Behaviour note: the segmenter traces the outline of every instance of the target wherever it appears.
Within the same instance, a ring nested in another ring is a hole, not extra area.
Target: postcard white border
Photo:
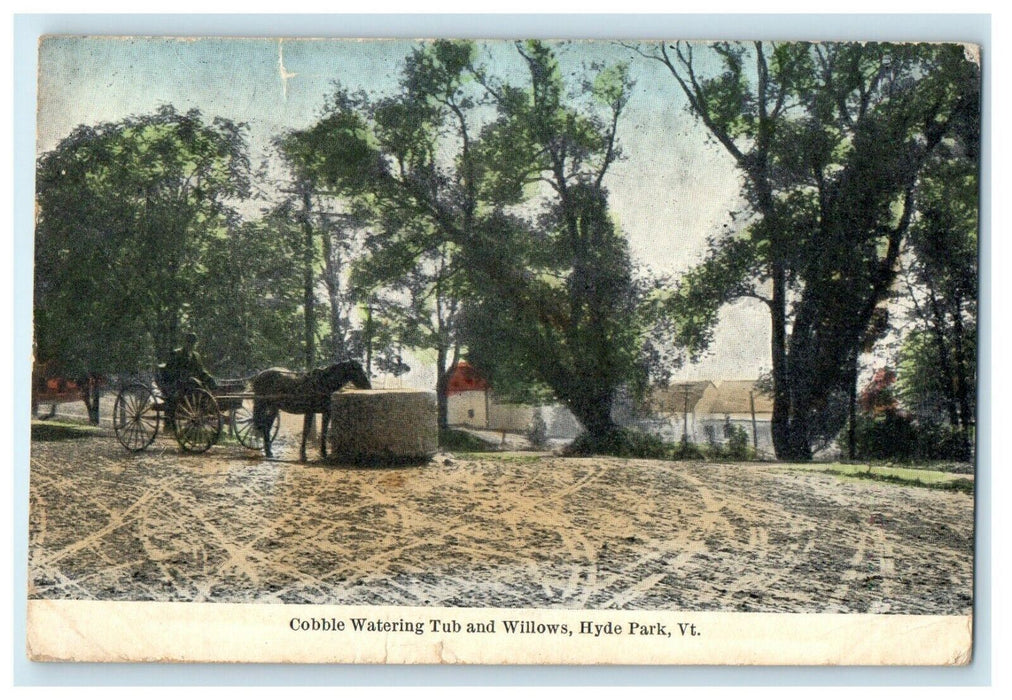
[[[656,611],[628,611],[306,605],[75,601],[33,599],[28,602],[28,655],[38,661],[122,662],[126,661],[407,664],[577,664],[774,665],[963,665],[971,660],[972,617],[863,614],[834,615]]]

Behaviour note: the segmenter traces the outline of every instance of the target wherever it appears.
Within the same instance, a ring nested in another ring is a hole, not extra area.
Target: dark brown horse
[[[306,442],[312,419],[316,413],[322,414],[321,440],[321,454],[324,459],[327,455],[326,447],[327,433],[330,421],[331,395],[349,383],[361,389],[371,389],[371,383],[359,363],[347,361],[303,374],[279,368],[272,368],[261,372],[253,378],[251,384],[254,396],[253,424],[262,435],[266,457],[272,457],[270,429],[279,411],[305,415],[299,461],[306,462]]]

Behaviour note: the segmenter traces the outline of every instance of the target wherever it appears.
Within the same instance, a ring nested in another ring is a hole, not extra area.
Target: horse
[[[281,368],[270,368],[259,373],[250,381],[254,396],[253,427],[262,434],[265,454],[269,458],[273,457],[271,449],[271,428],[279,411],[305,415],[300,452],[300,462],[306,462],[306,441],[313,417],[317,413],[322,413],[321,444],[321,457],[327,458],[326,444],[331,410],[331,395],[349,383],[360,389],[371,389],[371,384],[361,365],[352,361],[345,361],[325,368],[315,369],[305,374],[297,373]]]

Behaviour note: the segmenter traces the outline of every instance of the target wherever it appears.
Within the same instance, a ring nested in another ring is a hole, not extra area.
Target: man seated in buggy
[[[197,350],[198,336],[191,332],[185,335],[183,345],[173,350],[167,361],[158,366],[158,384],[165,398],[167,419],[171,421],[178,398],[187,390],[200,387],[209,390],[217,389],[217,382],[205,368]]]

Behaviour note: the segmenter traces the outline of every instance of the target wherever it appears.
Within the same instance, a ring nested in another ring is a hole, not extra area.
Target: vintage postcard
[[[981,55],[977,46],[954,43],[370,40],[46,36],[39,42],[27,650],[32,660],[560,664],[967,664],[973,654]]]

